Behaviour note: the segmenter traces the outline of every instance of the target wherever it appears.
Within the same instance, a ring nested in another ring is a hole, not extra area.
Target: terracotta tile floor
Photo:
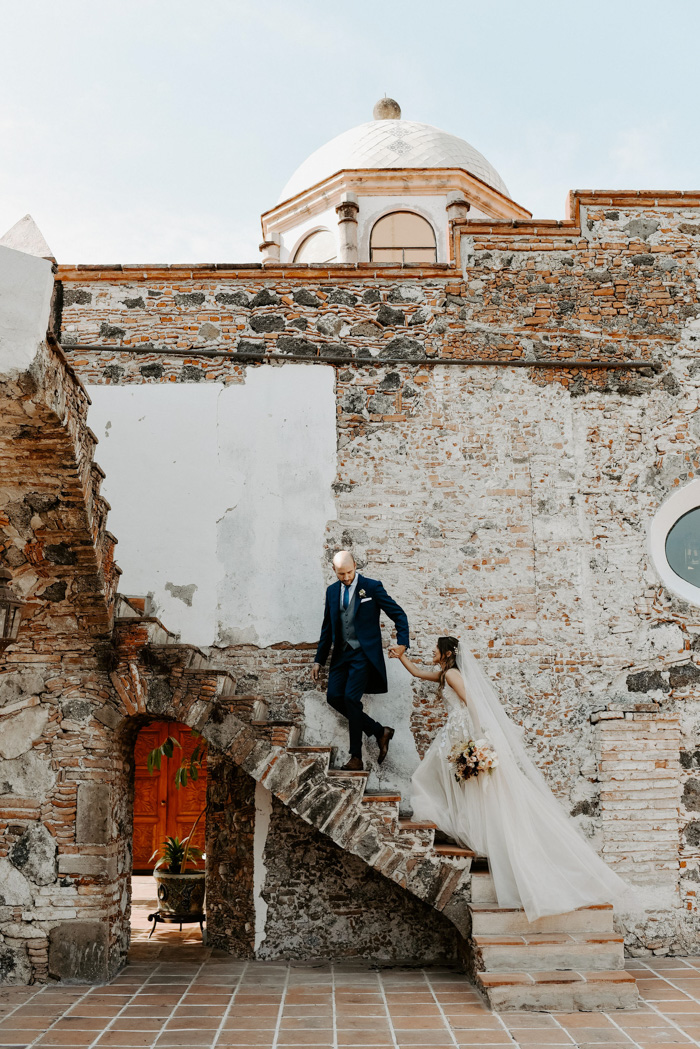
[[[24,1049],[43,1047],[173,1049],[177,1047],[287,1049],[312,1046],[318,1049],[444,1047],[509,1046],[524,1049],[559,1046],[593,1049],[660,1049],[700,1045],[700,958],[631,960],[645,1002],[636,1012],[554,1014],[532,1013],[491,1014],[465,976],[448,969],[370,969],[358,963],[302,965],[238,961],[202,945],[198,927],[160,927],[149,942],[145,922],[149,900],[134,907],[134,938],[129,965],[108,986],[96,987],[74,985],[0,988],[0,1046]]]

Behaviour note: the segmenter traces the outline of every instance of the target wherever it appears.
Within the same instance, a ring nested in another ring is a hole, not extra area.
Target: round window
[[[700,507],[696,507],[683,515],[672,527],[667,536],[665,547],[666,558],[673,571],[680,577],[690,583],[700,587]]]
[[[649,550],[655,567],[663,583],[668,590],[696,606],[700,606],[700,478],[673,492],[660,507],[651,522],[649,529]]]

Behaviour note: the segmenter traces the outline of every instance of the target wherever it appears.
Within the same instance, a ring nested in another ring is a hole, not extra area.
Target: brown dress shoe
[[[353,772],[358,771],[363,771],[364,767],[362,759],[357,757],[351,757],[345,765],[341,767],[341,771],[349,771]]]
[[[387,756],[389,744],[395,733],[395,729],[388,727],[384,727],[382,734],[376,738],[379,745],[379,750],[378,763],[381,765]]]

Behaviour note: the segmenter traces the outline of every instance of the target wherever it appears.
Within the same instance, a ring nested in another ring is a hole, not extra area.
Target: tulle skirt
[[[463,720],[449,718],[447,724],[438,734],[413,777],[411,801],[415,820],[433,821],[441,831],[460,844],[487,858],[499,906],[524,909],[530,922],[544,915],[555,915],[593,904],[620,903],[631,895],[628,886],[600,858],[552,795],[546,799],[514,762],[501,764],[490,773],[484,773],[465,782],[456,780],[448,759],[449,750],[453,743],[465,737]]]

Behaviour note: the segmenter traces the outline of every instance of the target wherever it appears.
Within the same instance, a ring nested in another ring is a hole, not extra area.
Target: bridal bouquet
[[[498,758],[494,750],[486,739],[473,740],[469,739],[455,744],[450,751],[449,760],[452,766],[456,781],[462,781],[477,776],[483,772],[490,772],[499,765]]]

